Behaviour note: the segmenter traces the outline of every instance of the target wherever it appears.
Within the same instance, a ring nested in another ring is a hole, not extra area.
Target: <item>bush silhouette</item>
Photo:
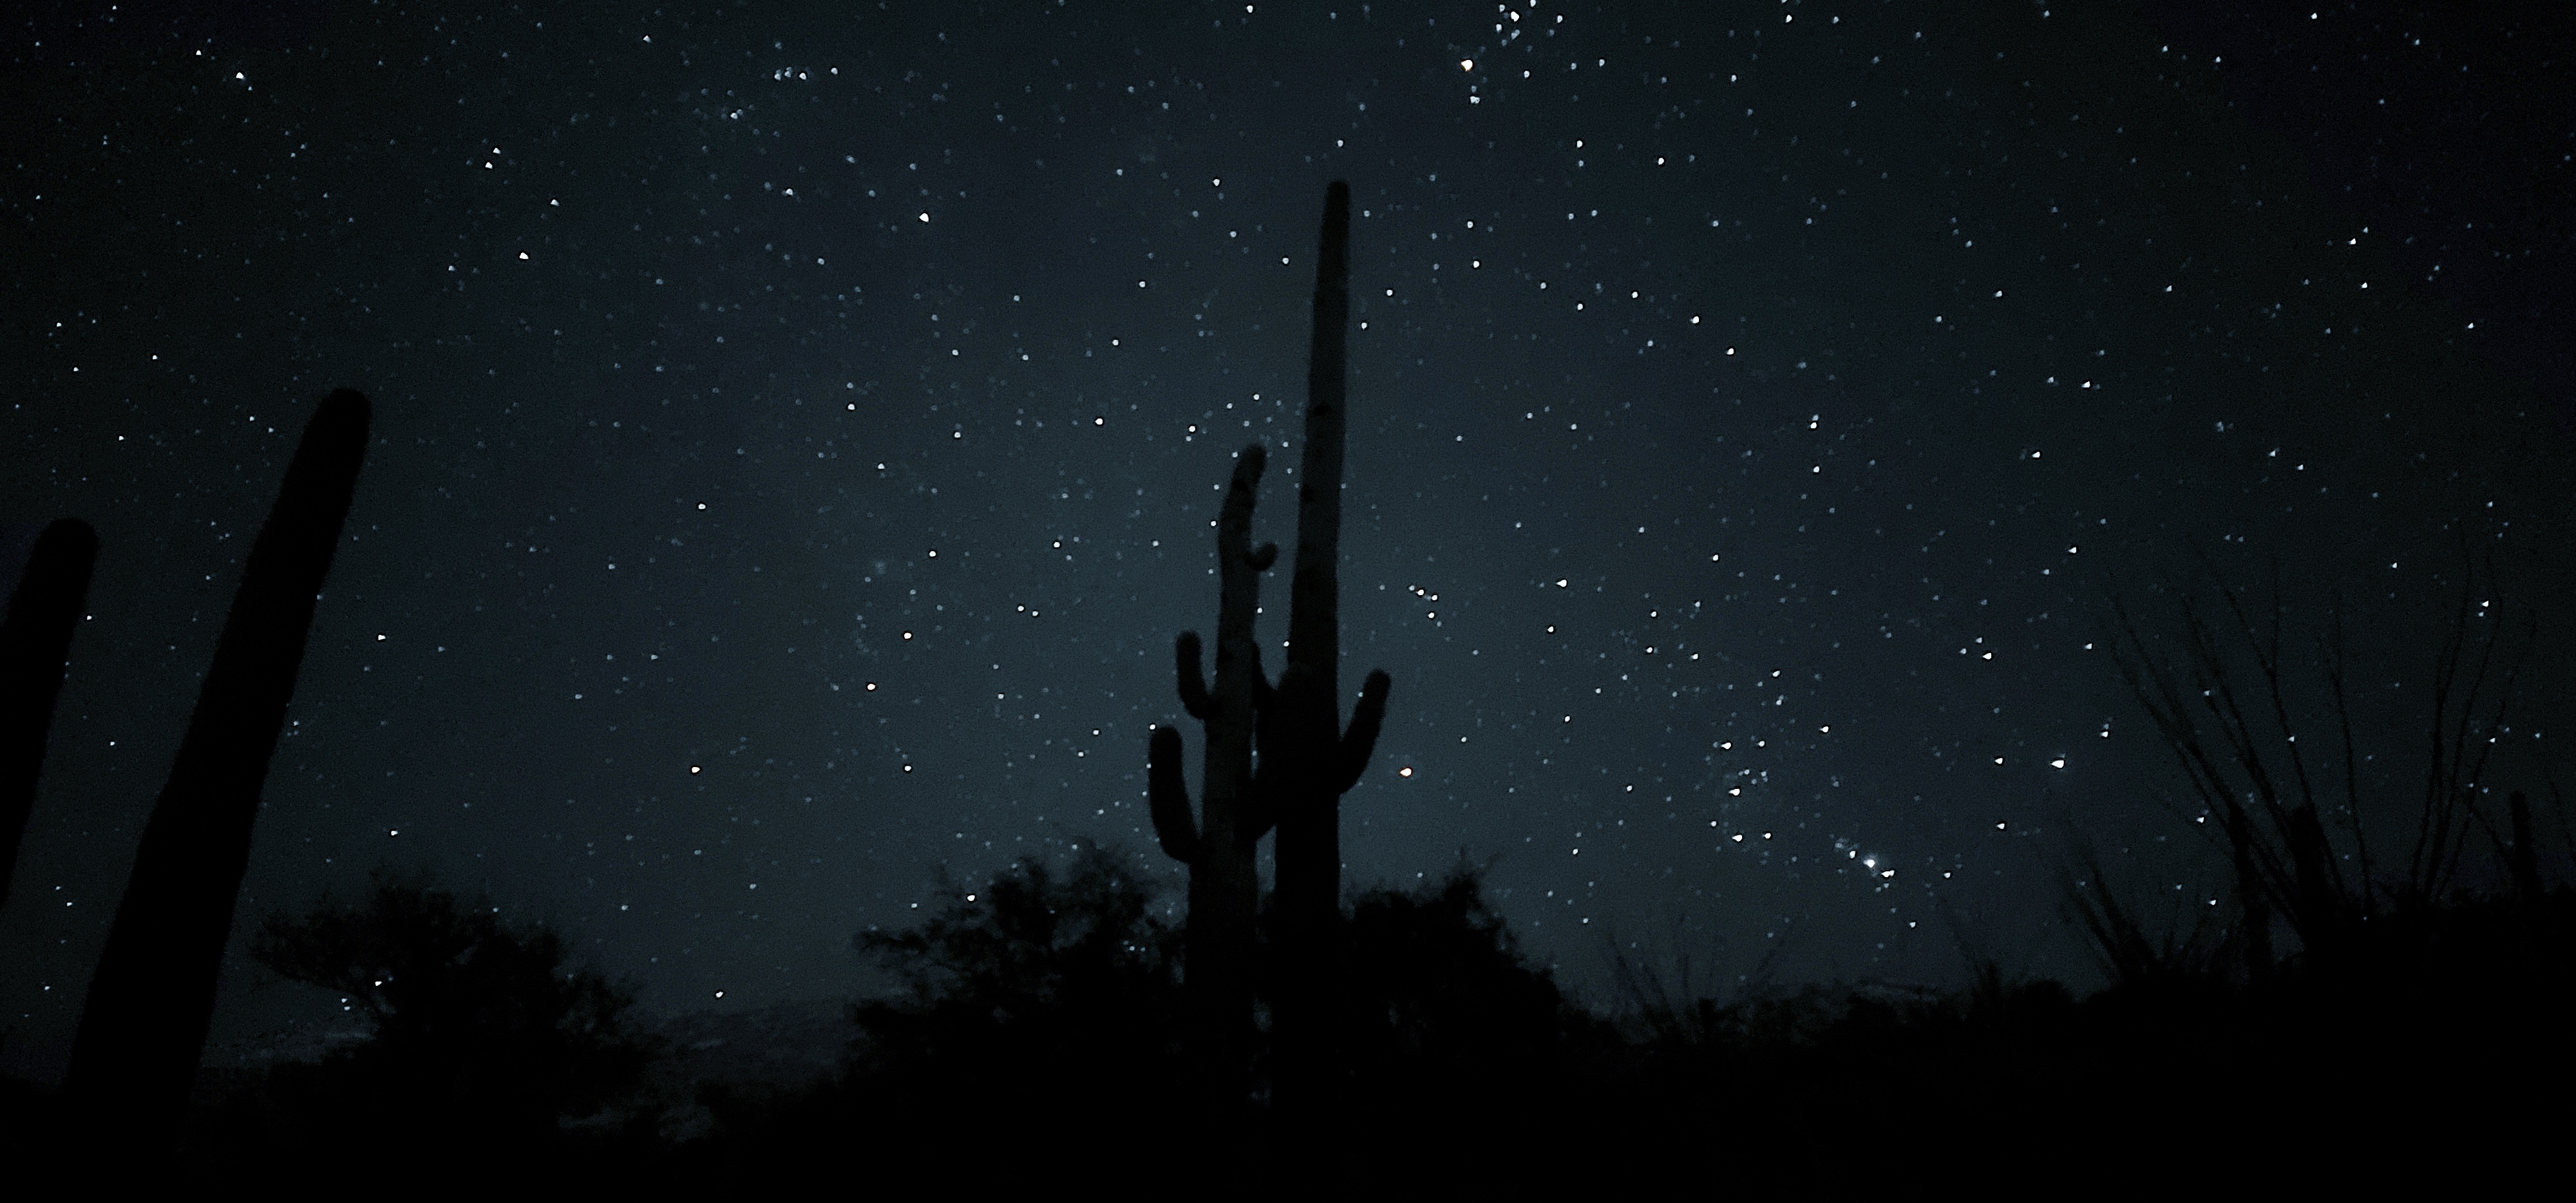
[[[368,1022],[369,1038],[328,1054],[320,1063],[279,1066],[273,1084],[279,1103],[306,1138],[350,1148],[474,1141],[463,1148],[502,1152],[533,1149],[559,1135],[565,1121],[595,1116],[635,1091],[657,1043],[626,1026],[632,995],[591,969],[566,972],[563,939],[542,925],[512,925],[483,899],[464,900],[424,879],[379,872],[365,901],[352,905],[326,897],[306,915],[272,914],[250,948],[253,958],[284,978],[336,991]]]
[[[1140,1113],[1183,1114],[1189,1110],[1180,931],[1158,915],[1159,882],[1137,874],[1120,854],[1093,849],[1062,870],[1035,862],[1014,866],[979,888],[944,885],[945,904],[917,927],[857,937],[902,983],[894,996],[858,1004],[849,1095],[857,1109],[885,1118],[972,1115],[974,1123],[1062,1128]],[[1525,963],[1474,872],[1461,871],[1422,891],[1369,891],[1342,914],[1330,952],[1342,961],[1338,997],[1345,1040],[1335,1059],[1349,1097],[1393,1107],[1525,1093],[1560,1078],[1569,1054],[1608,1030],[1570,1004],[1548,973]],[[1276,997],[1276,969],[1259,974],[1263,1001]],[[1265,1026],[1258,1060],[1271,1064]]]
[[[1117,854],[1094,847],[1083,852],[1061,873],[1041,860],[1013,866],[978,889],[943,882],[944,903],[922,925],[901,932],[862,932],[854,942],[894,974],[902,987],[894,997],[860,1003],[853,1014],[863,1035],[854,1048],[853,1068],[869,1095],[900,1098],[908,1111],[939,1104],[969,1106],[977,1116],[1032,1118],[1071,1098],[1106,1104],[1112,1095],[1147,1101],[1168,1098],[1181,1073],[1180,931],[1154,913],[1161,883],[1136,872]]]
[[[1474,1096],[1491,1105],[1542,1093],[1609,1037],[1608,1029],[1570,1002],[1547,971],[1526,962],[1504,920],[1486,897],[1480,872],[1461,867],[1436,884],[1412,892],[1381,887],[1358,896],[1343,920],[1341,947],[1346,969],[1341,1030],[1349,1080],[1379,1106],[1398,1107]]]

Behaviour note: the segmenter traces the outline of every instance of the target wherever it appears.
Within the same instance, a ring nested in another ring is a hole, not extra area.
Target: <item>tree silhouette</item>
[[[1181,933],[1153,912],[1161,883],[1138,873],[1118,854],[1095,846],[1080,852],[1065,872],[1037,860],[1015,865],[979,888],[943,881],[941,905],[917,928],[859,933],[854,943],[893,973],[901,987],[893,997],[859,1003],[853,1015],[864,1036],[852,1050],[858,1087],[916,1111],[963,1109],[983,1122],[1040,1120],[1073,1103],[1091,1112],[1123,1100],[1160,1107],[1176,1103],[1182,1065]]]
[[[1422,890],[1374,889],[1358,896],[1341,924],[1339,957],[1347,972],[1339,1027],[1357,1097],[1397,1100],[1404,1107],[1437,1098],[1454,1106],[1471,1101],[1488,1108],[1540,1098],[1610,1033],[1564,995],[1548,971],[1530,964],[1486,894],[1480,870],[1462,867]]]
[[[338,992],[367,1023],[369,1039],[328,1054],[318,1066],[281,1066],[278,1089],[289,1110],[312,1138],[359,1147],[432,1144],[462,1139],[494,1151],[530,1150],[547,1144],[565,1121],[595,1115],[635,1091],[658,1043],[627,1026],[632,994],[590,969],[567,971],[563,938],[543,925],[510,924],[486,899],[463,899],[423,878],[378,871],[365,901],[351,905],[328,897],[305,915],[271,914],[253,940],[251,956],[281,977]]]
[[[2401,760],[2393,748],[2366,757],[2353,720],[2344,608],[2339,598],[2304,640],[2296,639],[2278,580],[2265,606],[2247,591],[2218,581],[2204,591],[2169,587],[2174,617],[2160,637],[2113,599],[2115,665],[2203,807],[2197,825],[2228,859],[2236,921],[2216,956],[2194,935],[2154,935],[2103,886],[2099,864],[2082,865],[2090,889],[2070,890],[2069,905],[2114,980],[2206,972],[2232,961],[2246,977],[2268,976],[2280,963],[2271,938],[2276,920],[2296,937],[2301,960],[2338,956],[2381,941],[2394,919],[2456,907],[2472,893],[2463,866],[2474,848],[2492,848],[2498,876],[2528,904],[2545,894],[2528,798],[2512,790],[2500,815],[2490,797],[2499,739],[2531,703],[2519,686],[2540,633],[2536,615],[2509,625],[2489,566],[2483,575],[2470,563],[2446,625],[2435,634],[2417,746],[2425,750],[2413,792],[2374,785],[2364,762]]]
[[[893,970],[900,988],[890,997],[859,1004],[852,1076],[853,1110],[873,1122],[924,1123],[952,1137],[940,1116],[979,1131],[1073,1131],[1113,1120],[1128,1134],[1138,1116],[1154,1116],[1166,1133],[1203,1124],[1247,1136],[1238,1109],[1208,1109],[1182,1087],[1189,1072],[1181,1036],[1180,933],[1156,915],[1157,883],[1134,872],[1120,854],[1092,848],[1061,870],[1038,861],[1015,865],[979,888],[947,883],[943,903],[915,928],[861,933],[856,942]],[[1474,871],[1460,871],[1421,890],[1370,890],[1329,926],[1330,954],[1348,976],[1336,996],[1352,1099],[1383,1107],[1437,1106],[1443,1118],[1487,1113],[1509,1101],[1534,1102],[1609,1040],[1609,1030],[1574,1006],[1545,971],[1525,961]],[[1271,958],[1256,979],[1266,999],[1276,991],[1287,965]],[[1263,937],[1276,940],[1277,906],[1264,913]],[[1255,1062],[1267,1064],[1275,1052],[1256,1043]]]

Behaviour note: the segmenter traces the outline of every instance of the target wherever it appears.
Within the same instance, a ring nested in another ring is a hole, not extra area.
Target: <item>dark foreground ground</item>
[[[1620,1019],[1584,1012],[1518,958],[1470,883],[1439,893],[1364,897],[1351,918],[1342,1074],[1297,1103],[1255,1095],[1238,1107],[1194,1101],[1174,1039],[1171,943],[1066,940],[1009,970],[947,959],[919,993],[834,1015],[808,1008],[685,1021],[646,1036],[651,1068],[612,1104],[582,1116],[532,1116],[500,1095],[506,1080],[462,1081],[445,1061],[359,1056],[365,1042],[310,1060],[208,1072],[181,1149],[159,1156],[124,1141],[113,1118],[72,1116],[48,1088],[10,1082],[1,1123],[17,1166],[82,1163],[112,1172],[177,1172],[203,1181],[324,1180],[400,1185],[460,1176],[495,1185],[561,1178],[717,1189],[791,1177],[851,1189],[928,1173],[963,1187],[998,1176],[1171,1182],[1176,1169],[1230,1167],[1222,1181],[1247,1191],[1307,1178],[1355,1185],[1363,1166],[1457,1180],[1683,1169],[1712,1184],[1892,1175],[1921,1184],[2034,1173],[2089,1191],[2143,1176],[2273,1173],[2316,1179],[2434,1171],[2461,1182],[2556,1160],[2569,1136],[2570,974],[2576,891],[2515,902],[2469,902],[2356,925],[2340,946],[2249,969],[2225,943],[2178,949],[2114,986],[2080,999],[2055,982],[2008,982],[1991,973],[1957,993],[1867,985],[1740,1000],[1665,1000],[1643,973]]]

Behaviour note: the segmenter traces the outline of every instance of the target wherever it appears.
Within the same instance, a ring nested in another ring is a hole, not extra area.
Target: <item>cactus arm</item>
[[[1373,670],[1365,680],[1363,690],[1346,731],[1338,744],[1333,793],[1345,793],[1355,785],[1365,770],[1382,727],[1390,678],[1383,670]]]
[[[1176,664],[1179,692],[1186,714],[1204,721],[1214,713],[1214,705],[1201,669],[1202,644],[1196,632],[1184,632],[1178,638],[1176,645]]]
[[[1266,468],[1266,446],[1255,443],[1246,446],[1238,455],[1220,511],[1219,522],[1220,561],[1238,558],[1258,572],[1268,566],[1261,562],[1262,554],[1250,545],[1250,528],[1257,497],[1258,483]],[[1270,557],[1275,558],[1275,545],[1263,544]]]
[[[1265,542],[1252,550],[1249,555],[1249,561],[1256,572],[1266,571],[1275,564],[1278,554],[1277,544],[1270,542]]]
[[[1149,808],[1159,843],[1167,855],[1186,864],[1197,861],[1199,838],[1193,822],[1191,802],[1182,766],[1183,746],[1179,730],[1167,724],[1154,727],[1149,742]]]

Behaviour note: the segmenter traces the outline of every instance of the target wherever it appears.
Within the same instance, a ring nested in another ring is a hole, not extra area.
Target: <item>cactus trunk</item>
[[[66,1080],[66,1092],[91,1116],[113,1120],[148,1148],[167,1148],[177,1137],[202,1050],[264,782],[303,656],[316,601],[347,514],[366,447],[370,406],[364,395],[343,388],[325,400],[307,426],[278,498],[256,541],[167,782],[145,825],[132,873],[85,1003]]]
[[[1340,868],[1338,799],[1363,772],[1381,723],[1388,677],[1372,671],[1345,734],[1338,709],[1338,546],[1346,421],[1346,336],[1348,320],[1349,194],[1347,183],[1329,185],[1317,268],[1307,407],[1299,484],[1298,537],[1293,574],[1287,660],[1260,747],[1263,793],[1277,819],[1277,913],[1280,961],[1275,1002],[1279,1088],[1284,1103],[1308,1106],[1324,1102],[1340,1042],[1335,1029]]]
[[[1260,575],[1275,560],[1276,547],[1250,545],[1250,523],[1267,452],[1257,443],[1241,451],[1221,508],[1217,529],[1220,603],[1213,687],[1200,681],[1200,641],[1195,632],[1181,634],[1176,646],[1179,689],[1186,710],[1205,725],[1201,802],[1194,820],[1182,767],[1182,742],[1177,728],[1158,727],[1149,743],[1149,796],[1158,838],[1166,853],[1190,866],[1185,955],[1189,1050],[1199,1088],[1211,1105],[1240,1107],[1246,1096],[1254,1030],[1254,990],[1251,966],[1258,898],[1255,846],[1262,832],[1253,807],[1255,704],[1267,686],[1261,681],[1254,627]]]
[[[51,523],[36,540],[0,631],[0,903],[6,900],[33,803],[72,635],[79,621],[99,543],[90,525],[75,518]]]

